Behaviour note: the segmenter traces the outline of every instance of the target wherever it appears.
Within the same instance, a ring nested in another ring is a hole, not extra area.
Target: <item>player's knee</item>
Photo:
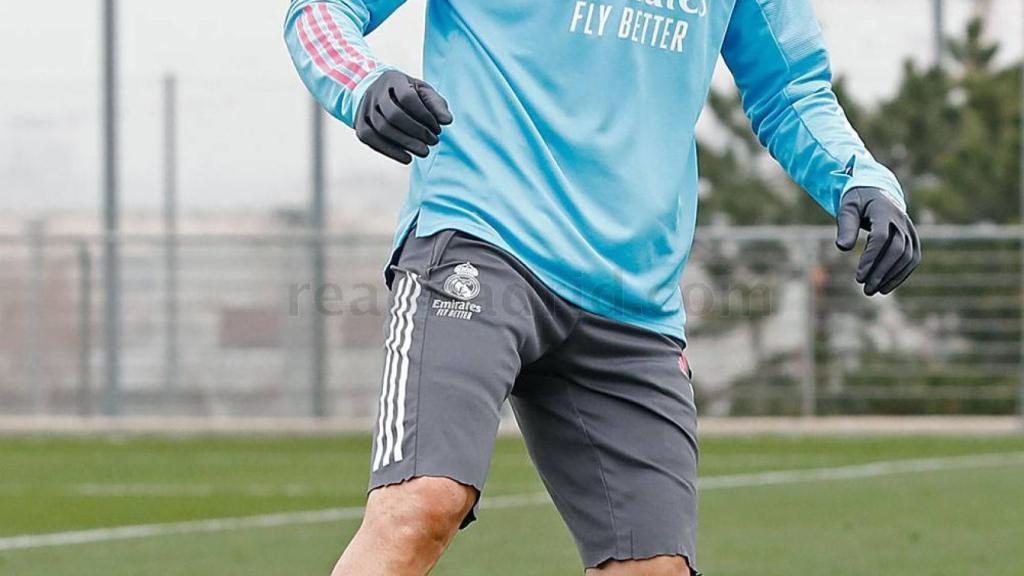
[[[371,530],[380,531],[391,539],[399,539],[414,547],[444,545],[453,535],[477,499],[476,490],[446,478],[423,477],[411,480],[402,484],[380,488],[371,492],[364,524]]]
[[[407,483],[408,489],[405,494],[408,506],[407,520],[418,528],[419,533],[432,537],[447,535],[457,530],[477,498],[475,489],[446,478],[418,478]]]

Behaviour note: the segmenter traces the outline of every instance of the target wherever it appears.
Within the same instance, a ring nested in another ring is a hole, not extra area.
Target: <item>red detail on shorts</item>
[[[689,364],[685,354],[680,354],[678,361],[680,370],[685,376],[690,377],[690,373],[691,375]]]

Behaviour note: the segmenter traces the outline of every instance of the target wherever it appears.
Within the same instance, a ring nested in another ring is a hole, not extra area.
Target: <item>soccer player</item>
[[[360,141],[400,163],[413,162],[411,190],[403,208],[386,277],[391,293],[381,391],[371,461],[370,491],[363,523],[335,567],[334,576],[408,576],[427,574],[460,528],[471,522],[486,478],[503,402],[509,398],[532,459],[574,538],[588,574],[662,576],[696,575],[697,471],[696,412],[685,349],[684,318],[679,281],[694,236],[698,182],[694,131],[720,53],[732,71],[756,134],[778,162],[827,212],[838,216],[838,248],[852,250],[861,228],[870,231],[856,277],[868,295],[889,293],[908,277],[920,260],[921,249],[896,177],[871,156],[841,111],[831,87],[831,67],[808,0],[428,0],[423,82],[379,61],[363,39],[386,20],[405,0],[294,0],[287,16],[285,38],[302,80],[328,112],[354,128]]]

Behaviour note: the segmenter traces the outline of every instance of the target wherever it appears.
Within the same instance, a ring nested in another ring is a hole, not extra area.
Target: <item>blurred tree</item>
[[[905,187],[915,219],[928,223],[1019,222],[1021,126],[1022,116],[1021,65],[998,66],[998,45],[985,39],[982,20],[972,20],[961,37],[948,40],[946,68],[922,68],[907,60],[897,92],[871,108],[862,105],[850,96],[842,79],[836,81],[835,90],[849,117],[878,159],[893,169]],[[937,357],[908,357],[872,347],[844,352],[831,339],[839,322],[850,317],[866,319],[878,312],[877,307],[858,305],[852,280],[855,259],[827,250],[821,253],[818,288],[832,303],[847,302],[850,309],[819,308],[815,330],[819,364],[833,366],[838,385],[851,387],[919,384],[927,386],[1014,385],[1015,374],[995,378],[992,374],[1019,360],[1019,349],[1006,350],[1006,342],[1016,334],[971,331],[971,322],[1003,321],[1015,324],[1020,310],[1006,311],[1006,302],[1015,302],[1021,282],[1011,280],[1022,272],[1016,242],[971,243],[972,251],[937,250],[924,261],[918,277],[937,278],[960,273],[979,250],[1004,263],[1001,280],[992,279],[992,286],[971,284],[971,307],[950,309],[943,319],[942,338],[956,338],[966,349]],[[702,178],[700,224],[831,224],[831,219],[787,178],[756,141],[736,93],[715,91],[707,104],[717,130],[700,143]],[[781,242],[748,247],[728,242],[703,247],[707,274],[718,291],[730,294],[769,293],[768,305],[742,314],[708,314],[713,320],[694,331],[715,332],[748,325],[761,368],[747,380],[733,382],[741,390],[746,384],[796,386],[793,358],[766,353],[763,330],[785,285],[799,278],[800,247]],[[869,399],[854,401],[840,393],[822,401],[821,410],[829,412],[1012,412],[1013,401],[984,399],[948,401]],[[902,314],[922,324],[935,312],[919,302],[941,299],[957,300],[967,287],[957,283],[911,282],[896,294]],[[768,405],[751,395],[746,403],[733,404],[733,411],[760,413],[773,410],[791,412],[794,406]],[[853,366],[876,364],[907,367],[883,377],[860,378]],[[980,373],[948,377],[951,364],[985,367]],[[765,369],[779,377],[765,378]]]
[[[976,19],[970,22],[963,38],[950,39],[947,45],[949,68],[920,70],[909,61],[905,64],[903,81],[895,96],[881,105],[864,124],[864,136],[875,155],[896,172],[911,199],[911,207],[924,221],[961,224],[983,222],[1006,223],[1019,221],[1021,121],[1021,65],[999,68],[995,63],[999,45],[985,41],[982,20]]]
[[[981,18],[970,21],[962,38],[948,40],[948,68],[921,68],[909,60],[904,64],[904,75],[896,94],[870,110],[860,104],[847,92],[843,79],[836,81],[836,92],[853,125],[858,128],[873,153],[896,173],[911,199],[911,209],[922,221],[944,223],[1019,222],[1021,119],[1021,65],[998,68],[996,62],[999,46],[986,40]],[[712,91],[707,105],[720,131],[713,144],[705,139],[700,142],[703,189],[700,222],[742,225],[769,224],[823,224],[831,220],[772,163],[752,133],[738,96],[733,92]]]

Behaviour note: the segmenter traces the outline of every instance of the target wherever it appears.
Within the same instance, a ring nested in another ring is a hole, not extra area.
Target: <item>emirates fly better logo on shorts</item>
[[[480,294],[481,286],[478,278],[480,273],[473,264],[466,262],[455,267],[454,273],[445,280],[443,287],[443,291],[455,300],[449,300],[435,299],[432,304],[436,316],[464,320],[471,320],[474,314],[479,313],[482,309],[480,305],[470,302]]]

